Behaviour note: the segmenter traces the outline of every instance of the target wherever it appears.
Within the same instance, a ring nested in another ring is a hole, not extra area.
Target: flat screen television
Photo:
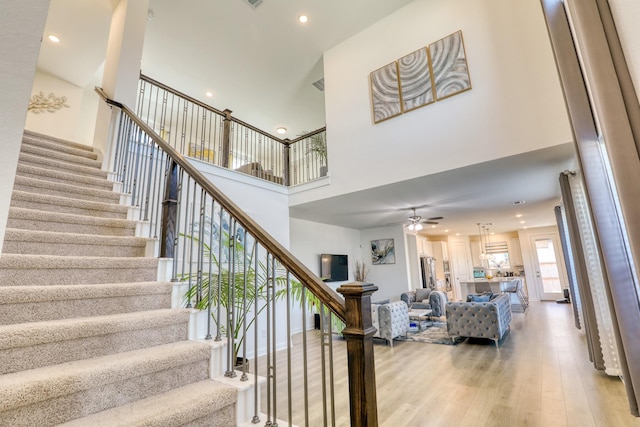
[[[348,280],[348,255],[325,254],[321,254],[321,266],[320,270],[321,272],[320,276],[322,280],[327,282],[338,281],[344,281]]]

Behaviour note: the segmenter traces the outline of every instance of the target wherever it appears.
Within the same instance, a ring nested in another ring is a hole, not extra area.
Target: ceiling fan
[[[416,208],[411,208],[414,214],[408,217],[409,223],[404,226],[412,231],[418,231],[422,230],[423,226],[422,224],[427,224],[436,225],[440,223],[436,221],[444,218],[442,216],[426,218],[422,218],[422,217],[416,214]]]

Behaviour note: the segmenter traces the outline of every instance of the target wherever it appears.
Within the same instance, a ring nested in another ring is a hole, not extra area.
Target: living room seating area
[[[508,332],[512,317],[509,294],[491,294],[477,295],[469,294],[467,302],[450,302],[446,304],[447,330],[450,336],[459,336],[477,338],[486,338],[494,340],[497,348],[499,341]]]

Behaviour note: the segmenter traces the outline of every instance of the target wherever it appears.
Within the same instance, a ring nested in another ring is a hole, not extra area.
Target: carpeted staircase
[[[172,283],[158,282],[158,259],[146,256],[149,240],[135,236],[136,222],[127,220],[127,208],[119,205],[120,195],[116,193],[91,148],[25,132],[17,172],[0,267],[0,426],[45,426],[63,424],[69,426],[235,426],[236,389],[210,379],[212,346],[201,342],[187,340],[190,312],[183,309],[171,309]]]

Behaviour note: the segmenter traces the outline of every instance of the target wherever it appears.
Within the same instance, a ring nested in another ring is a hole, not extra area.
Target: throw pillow
[[[386,304],[390,303],[390,299],[385,299],[387,300],[383,300],[372,302],[370,303],[373,304],[377,304],[381,305],[382,304]]]
[[[488,293],[484,294],[468,294],[467,297],[467,302],[489,302],[491,298],[492,294],[491,293]]]
[[[416,301],[422,301],[429,298],[429,296],[431,293],[431,289],[422,288],[418,288],[415,292],[415,297]]]

